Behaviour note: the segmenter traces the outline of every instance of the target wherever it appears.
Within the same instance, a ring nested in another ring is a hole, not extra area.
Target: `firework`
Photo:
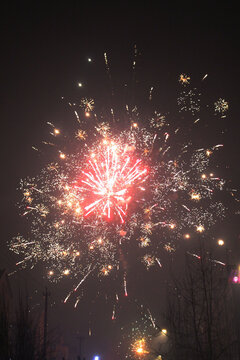
[[[149,353],[150,352],[146,350],[146,341],[143,337],[142,339],[136,341],[133,345],[133,351],[136,355],[141,356],[142,356]]]
[[[138,310],[136,316],[138,318],[131,321],[128,320],[125,325],[121,329],[121,333],[120,340],[118,344],[118,351],[121,358],[132,359],[155,359],[154,354],[153,345],[153,341],[159,333],[159,331],[156,326],[155,320],[151,313],[149,309],[145,309],[143,305],[136,304]]]
[[[221,98],[219,100],[214,103],[215,108],[215,112],[218,113],[219,113],[223,116],[221,117],[225,117],[225,113],[228,111],[229,107],[229,105],[227,101]]]
[[[79,193],[70,196],[78,199],[78,206],[81,206],[81,202],[79,205],[79,199],[92,199],[92,201],[84,207],[86,217],[93,212],[96,212],[105,216],[109,219],[111,219],[111,212],[117,213],[123,224],[129,201],[131,201],[131,194],[130,190],[135,183],[135,191],[137,180],[141,180],[140,183],[144,182],[147,171],[147,169],[141,167],[141,160],[132,161],[131,156],[127,154],[128,150],[128,145],[123,149],[119,149],[117,145],[112,142],[109,145],[107,140],[104,139],[103,154],[92,154],[92,159],[89,160],[90,170],[83,172],[84,178],[80,181],[83,185],[75,186]]]
[[[114,297],[117,289],[127,296],[127,267],[123,247],[134,246],[134,257],[147,269],[157,266],[162,267],[161,252],[176,253],[180,240],[193,238],[202,235],[225,214],[225,207],[219,199],[219,194],[224,188],[225,181],[213,173],[215,154],[222,149],[222,144],[199,148],[194,146],[194,141],[184,140],[184,132],[179,124],[170,123],[171,114],[165,115],[154,109],[148,117],[143,117],[137,106],[125,105],[122,110],[122,117],[127,119],[123,126],[112,107],[105,109],[109,116],[104,117],[93,99],[85,98],[80,99],[79,104],[68,103],[70,110],[73,114],[73,124],[65,131],[64,127],[48,123],[50,130],[49,139],[45,139],[42,144],[51,160],[35,177],[21,180],[20,185],[22,200],[19,205],[21,215],[29,221],[28,234],[15,236],[10,243],[10,249],[19,255],[18,268],[32,267],[39,262],[46,263],[46,276],[52,281],[68,278],[74,279],[75,285],[65,299],[66,302],[91,277],[95,276],[100,281],[109,278],[116,281],[118,275],[122,278],[113,289]],[[187,114],[188,128],[194,128],[200,119],[200,94],[196,88],[190,88],[190,76],[181,75],[179,81],[183,87],[176,101],[178,108],[177,116]],[[109,62],[106,54],[104,55],[108,76],[111,80]],[[221,101],[221,107],[225,112],[228,106],[225,101]],[[152,105],[152,87],[151,87],[149,98]],[[77,294],[75,305],[81,299]],[[115,308],[112,316],[115,318]]]
[[[189,76],[185,74],[181,74],[179,78],[179,82],[184,85],[189,84],[190,82],[190,76]]]

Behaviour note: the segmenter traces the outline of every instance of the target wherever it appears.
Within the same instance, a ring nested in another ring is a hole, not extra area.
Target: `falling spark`
[[[126,298],[128,296],[127,287],[126,273],[124,273],[124,280],[123,278],[124,284],[124,294]]]

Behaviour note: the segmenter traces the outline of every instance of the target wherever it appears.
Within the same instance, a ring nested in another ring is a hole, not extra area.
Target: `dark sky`
[[[45,135],[44,122],[63,120],[62,108],[60,104],[61,95],[70,98],[76,94],[76,85],[78,81],[88,82],[90,88],[94,88],[96,95],[100,94],[104,68],[103,54],[106,50],[111,63],[115,85],[119,84],[122,79],[128,81],[135,43],[142,55],[139,72],[142,84],[148,88],[155,82],[162,97],[165,108],[171,107],[170,90],[180,73],[186,73],[197,79],[201,79],[205,73],[209,73],[208,92],[212,94],[212,99],[223,97],[230,101],[230,116],[226,128],[224,161],[228,163],[227,176],[231,176],[235,187],[239,181],[239,154],[238,150],[239,138],[239,41],[238,34],[239,22],[237,9],[229,2],[223,5],[216,4],[187,7],[182,2],[177,6],[160,2],[158,6],[140,2],[135,5],[94,4],[78,1],[52,2],[11,2],[1,5],[0,17],[1,21],[1,57],[0,78],[1,96],[0,100],[1,138],[1,192],[1,239],[0,268],[7,267],[11,272],[15,261],[13,255],[7,250],[6,243],[22,227],[15,204],[17,200],[17,188],[19,179],[33,173],[39,169],[35,154],[31,151],[31,146],[39,142]],[[61,325],[71,338],[72,344],[77,331],[83,336],[87,335],[89,318],[83,315],[88,305],[86,299],[78,313],[74,312],[72,304],[64,308],[65,316],[62,307],[58,302],[62,292],[67,292],[67,285],[63,284],[51,301],[58,304],[52,308],[52,326]],[[109,333],[114,333],[106,314],[109,310],[104,304],[100,304],[98,310],[92,316],[97,336],[93,338],[91,349],[102,352],[111,347]],[[45,284],[44,280],[33,271],[30,275],[27,271],[25,275],[17,275],[17,281],[22,284],[26,282],[30,289],[36,289],[40,295]],[[238,240],[239,227],[235,220],[231,234],[233,243]],[[90,71],[87,61],[88,56],[95,60]],[[43,300],[39,294],[38,304]],[[60,325],[60,313],[63,320]],[[129,300],[129,308],[133,306]],[[154,296],[159,293],[154,290]]]

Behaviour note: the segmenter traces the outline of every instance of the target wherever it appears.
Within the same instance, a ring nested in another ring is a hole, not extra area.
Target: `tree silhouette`
[[[226,266],[216,261],[210,252],[204,248],[202,242],[197,254],[186,254],[184,274],[180,279],[174,274],[168,286],[168,299],[167,319],[169,326],[168,334],[169,342],[169,348],[163,359],[206,360],[222,360],[239,359],[237,347],[237,334],[234,320],[235,314],[232,286]]]

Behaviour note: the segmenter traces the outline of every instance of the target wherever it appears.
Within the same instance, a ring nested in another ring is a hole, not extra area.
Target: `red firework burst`
[[[147,168],[143,166],[140,159],[134,160],[127,151],[128,147],[123,150],[113,143],[111,143],[106,145],[98,154],[93,154],[92,158],[89,162],[88,170],[83,171],[84,177],[81,181],[82,185],[81,190],[86,195],[84,196],[86,204],[84,205],[85,217],[92,213],[96,213],[105,216],[110,220],[113,215],[118,215],[123,224],[130,199],[131,201],[133,187],[139,186],[146,178]]]

